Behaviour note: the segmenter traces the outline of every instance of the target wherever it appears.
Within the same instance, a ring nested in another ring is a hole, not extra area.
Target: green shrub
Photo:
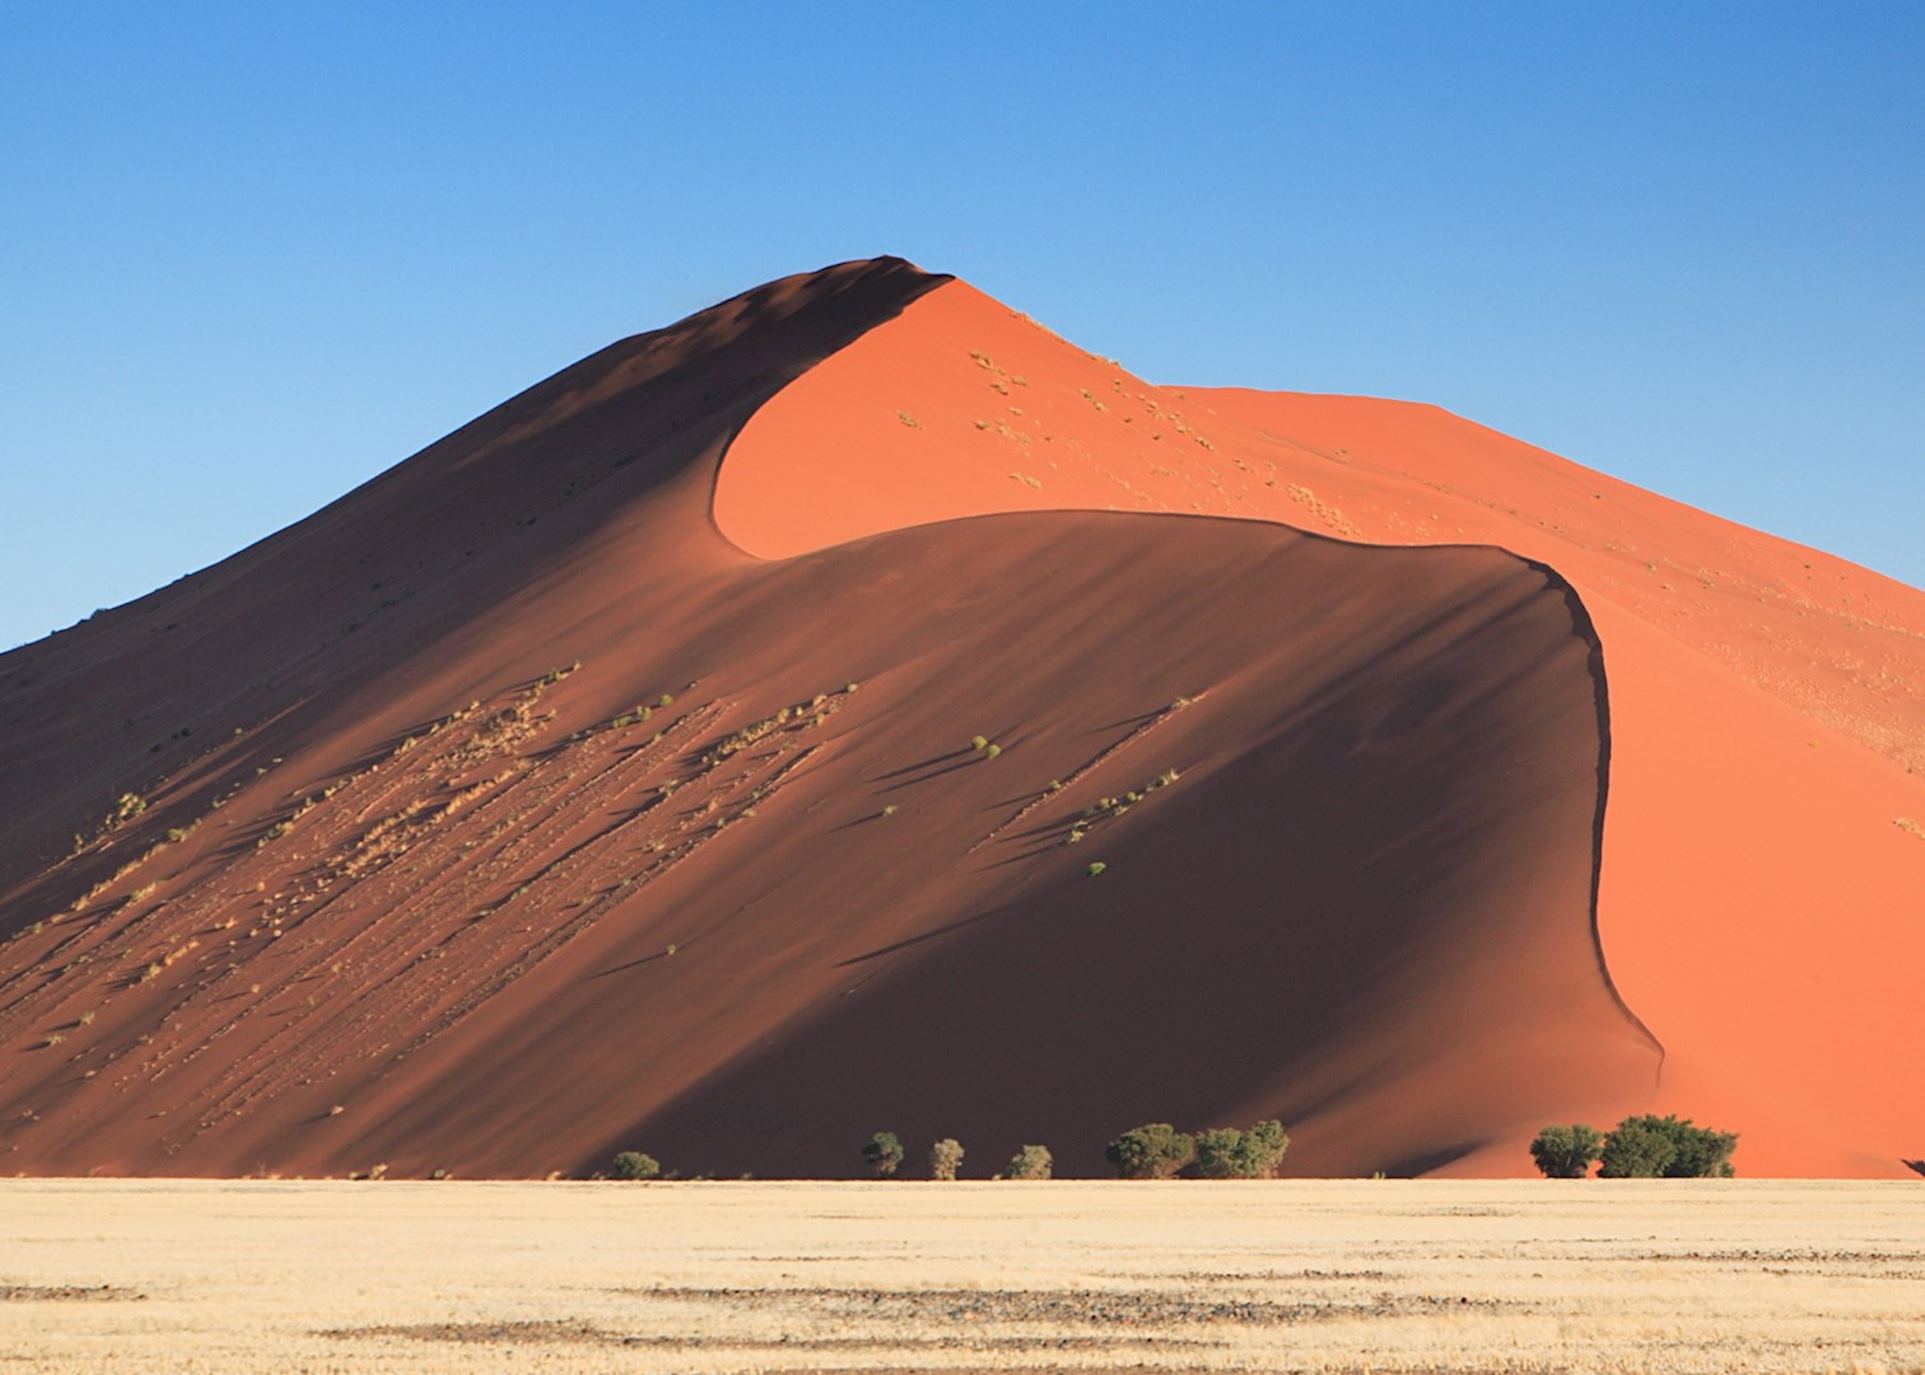
[[[1604,1143],[1604,1137],[1592,1127],[1582,1124],[1547,1126],[1540,1131],[1529,1147],[1535,1166],[1547,1178],[1583,1178],[1588,1176],[1592,1166],[1598,1159]]]
[[[1646,1126],[1640,1119],[1629,1118],[1606,1136],[1601,1153],[1600,1176],[1604,1178],[1653,1178],[1665,1175],[1676,1154],[1676,1145],[1668,1133]]]
[[[989,742],[985,736],[979,734],[972,737],[969,743],[972,750],[979,752],[984,750],[988,746]]]
[[[953,1138],[942,1138],[932,1144],[929,1155],[930,1176],[932,1180],[955,1181],[964,1156],[964,1147]]]
[[[651,1156],[640,1151],[628,1150],[615,1155],[611,1165],[611,1174],[614,1179],[628,1181],[643,1181],[657,1179],[661,1173],[660,1164]]]
[[[1243,1157],[1249,1177],[1269,1178],[1274,1177],[1289,1146],[1289,1138],[1281,1122],[1275,1119],[1269,1119],[1256,1123],[1244,1132]]]
[[[1095,861],[1086,866],[1086,877],[1094,878],[1104,873],[1108,867],[1104,861]]]
[[[1737,1145],[1738,1135],[1695,1126],[1690,1119],[1668,1116],[1643,1115],[1626,1118],[1604,1139],[1600,1176],[1610,1178],[1647,1177],[1683,1178],[1692,1177],[1730,1178],[1735,1174],[1730,1158]]]
[[[1631,1119],[1669,1136],[1675,1147],[1674,1154],[1664,1173],[1666,1177],[1732,1178],[1735,1173],[1731,1160],[1738,1141],[1738,1134],[1697,1127],[1690,1119],[1680,1119],[1674,1116],[1648,1116],[1641,1119]]]
[[[1177,1132],[1169,1123],[1152,1123],[1130,1129],[1107,1144],[1105,1157],[1123,1179],[1163,1179],[1173,1177],[1197,1157],[1197,1143],[1189,1134]]]
[[[1686,1118],[1672,1129],[1679,1147],[1668,1172],[1669,1177],[1730,1178],[1736,1176],[1731,1157],[1737,1147],[1738,1135],[1695,1126]]]
[[[896,1134],[884,1131],[875,1133],[862,1148],[862,1157],[877,1179],[892,1177],[904,1159],[904,1151]]]
[[[1051,1178],[1054,1157],[1044,1145],[1025,1144],[1011,1160],[1004,1173],[1005,1178],[1013,1180],[1047,1180]]]
[[[1288,1147],[1288,1137],[1279,1121],[1265,1120],[1244,1131],[1234,1128],[1216,1128],[1196,1133],[1194,1172],[1201,1178],[1262,1178],[1274,1176]]]
[[[1241,1174],[1238,1164],[1243,1133],[1238,1128],[1208,1128],[1195,1134],[1193,1165],[1198,1178],[1231,1178]]]

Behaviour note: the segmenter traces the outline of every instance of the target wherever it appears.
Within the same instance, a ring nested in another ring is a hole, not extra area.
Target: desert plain
[[[1893,1181],[1378,1181],[926,1183],[781,1182],[669,1183],[45,1180],[8,1180],[0,1200],[0,1367],[49,1372],[1028,1370],[1811,1372],[1925,1370],[1925,1187]]]

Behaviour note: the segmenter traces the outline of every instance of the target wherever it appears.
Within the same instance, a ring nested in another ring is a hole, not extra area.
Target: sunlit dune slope
[[[32,1172],[527,1174],[592,1169],[635,1145],[690,1173],[852,1174],[868,1132],[961,1136],[985,1174],[1026,1141],[1048,1143],[1065,1173],[1102,1173],[1102,1142],[1136,1120],[1291,1122],[1293,1172],[1412,1172],[1470,1161],[1552,1116],[1625,1110],[1649,1095],[1660,1052],[1611,985],[1593,921],[1609,700],[1587,611],[1555,572],[1494,548],[1364,549],[1264,523],[1033,512],[894,529],[879,495],[869,527],[768,556],[729,517],[750,468],[722,455],[757,408],[945,295],[944,280],[887,259],[779,282],[563,371],[304,522],[205,572],[0,660],[0,1167]],[[859,506],[865,453],[832,413],[785,451]]]
[[[1599,913],[1604,950],[1619,989],[1667,1049],[1662,1078],[1649,1103],[1742,1130],[1741,1167],[1751,1173],[1893,1174],[1925,1138],[1925,1101],[1909,1090],[1925,1052],[1914,987],[1925,958],[1925,594],[1849,564],[1695,511],[1428,406],[1358,398],[1152,386],[957,281],[935,291],[774,398],[749,424],[725,463],[714,506],[721,530],[750,553],[781,558],[885,529],[989,511],[1103,509],[1259,518],[1370,545],[1491,544],[1552,566],[1577,589],[1601,636],[1610,689],[1611,763]],[[1456,1168],[1514,1172],[1522,1163],[1513,1140]]]

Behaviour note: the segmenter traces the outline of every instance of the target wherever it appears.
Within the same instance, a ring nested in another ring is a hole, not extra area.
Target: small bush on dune
[[[1169,1123],[1150,1123],[1128,1130],[1106,1145],[1105,1157],[1123,1179],[1163,1179],[1173,1177],[1197,1157],[1197,1142],[1189,1134],[1178,1132]]]
[[[964,1148],[954,1138],[942,1138],[932,1144],[929,1155],[930,1176],[932,1180],[955,1181],[964,1156]]]
[[[1588,1176],[1592,1165],[1598,1160],[1603,1144],[1603,1135],[1587,1124],[1550,1125],[1541,1130],[1530,1146],[1530,1152],[1538,1170],[1547,1178],[1583,1178]]]
[[[877,1179],[892,1177],[904,1158],[904,1151],[896,1134],[884,1131],[875,1133],[862,1148],[862,1158]]]
[[[1011,1180],[1047,1180],[1051,1178],[1054,1159],[1046,1146],[1029,1144],[1023,1146],[1006,1168],[1004,1177]]]
[[[651,1156],[640,1151],[628,1150],[615,1155],[611,1165],[611,1174],[614,1179],[628,1181],[645,1181],[659,1178],[661,1171],[659,1163]]]

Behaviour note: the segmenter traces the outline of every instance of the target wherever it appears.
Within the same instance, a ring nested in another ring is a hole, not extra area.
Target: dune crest
[[[1136,1120],[1291,1122],[1291,1173],[1520,1172],[1519,1139],[1539,1123],[1678,1101],[1746,1131],[1745,1168],[1894,1169],[1914,1108],[1868,1105],[1862,1089],[1917,1041],[1884,1000],[1916,939],[1883,904],[1925,848],[1887,820],[1874,847],[1836,796],[1925,816],[1863,711],[1848,737],[1753,684],[1523,540],[1371,541],[1381,514],[1362,494],[1288,469],[1283,441],[1225,400],[1149,389],[953,280],[886,258],[778,281],[567,368],[295,526],[202,572],[0,661],[0,1151],[25,1173],[582,1173],[635,1145],[690,1173],[847,1175],[868,1132],[961,1136],[985,1170],[1026,1141],[1048,1141],[1064,1174],[1103,1174],[1102,1142]],[[1796,920],[1823,869],[1789,853],[1813,837],[1873,869],[1840,927],[1891,943],[1833,953]],[[1760,1028],[1738,980],[1781,994],[1792,959],[1862,994],[1856,1019],[1828,1022],[1841,990],[1804,990],[1815,1021]],[[1777,852],[1752,858],[1752,912],[1711,911],[1749,834],[1693,816],[1748,796]],[[1665,692],[1719,714],[1699,730]],[[1810,789],[1802,812],[1773,790]]]
[[[28,1171],[538,1173],[588,1170],[637,1141],[686,1170],[842,1175],[860,1166],[852,1147],[884,1120],[909,1136],[959,1132],[990,1162],[1025,1141],[1050,1140],[1064,1173],[1103,1173],[1102,1142],[1137,1118],[1290,1117],[1302,1170],[1416,1172],[1459,1158],[1517,1122],[1565,1107],[1570,1082],[1631,1101],[1650,1080],[1657,1053],[1603,979],[1589,917],[1603,732],[1593,638],[1563,583],[1495,550],[1357,550],[1271,525],[1022,513],[879,534],[799,557],[763,561],[726,542],[709,517],[722,454],[748,416],[795,378],[942,283],[888,260],[781,282],[570,368],[307,521],[213,569],[5,661],[9,779],[69,778],[70,795],[14,799],[17,830],[81,834],[77,850],[19,865],[6,896],[0,1000],[6,1152]]]
[[[1577,589],[1601,636],[1611,685],[1611,773],[1598,918],[1611,976],[1669,1052],[1654,1106],[1712,1117],[1744,1132],[1743,1169],[1764,1174],[1890,1175],[1925,1132],[1925,1106],[1904,1090],[1925,1048],[1907,987],[1925,962],[1925,927],[1915,916],[1925,851],[1892,822],[1925,809],[1925,594],[1837,559],[1719,520],[1426,405],[1361,398],[1151,385],[957,281],[840,353],[758,413],[731,451],[715,496],[716,521],[735,543],[766,557],[788,556],[877,530],[997,510],[1111,509],[1262,519],[1369,545],[1493,545],[1552,567]],[[1518,1172],[1517,1140],[1459,1164],[1460,1169]]]

